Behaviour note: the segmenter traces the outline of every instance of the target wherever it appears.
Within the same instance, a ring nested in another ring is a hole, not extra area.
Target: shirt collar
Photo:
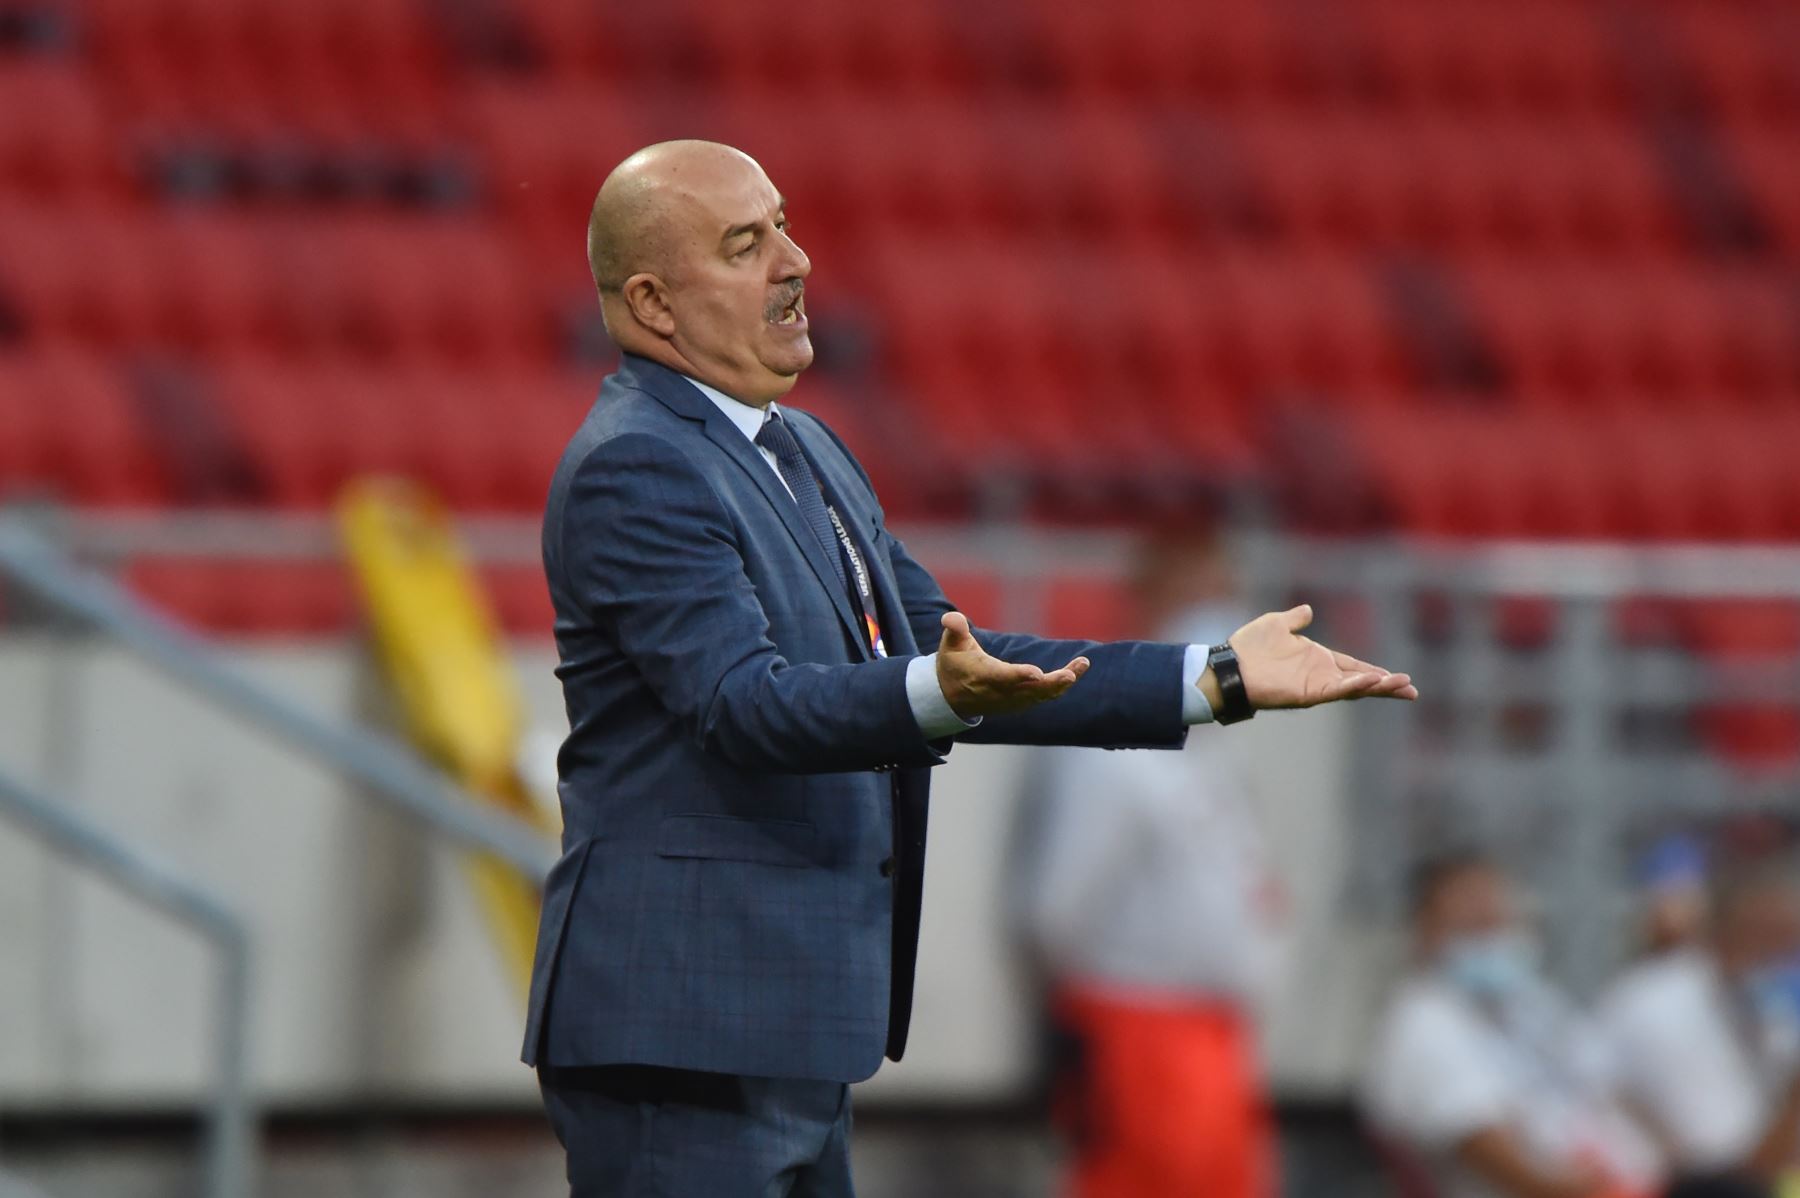
[[[765,409],[746,404],[705,383],[687,376],[683,376],[700,391],[742,432],[745,437],[753,442],[766,419],[777,410],[773,402]]]

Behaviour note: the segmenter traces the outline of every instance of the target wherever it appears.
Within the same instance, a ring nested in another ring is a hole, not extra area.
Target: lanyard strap
[[[876,610],[871,577],[862,557],[849,534],[834,505],[827,503],[826,510],[831,524],[849,564],[853,588],[863,610],[866,637],[870,647],[877,657],[887,657],[880,629],[878,614]]]

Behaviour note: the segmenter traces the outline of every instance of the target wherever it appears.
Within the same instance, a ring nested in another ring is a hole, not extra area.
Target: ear
[[[668,289],[658,277],[647,272],[636,274],[628,278],[621,289],[623,299],[637,322],[664,338],[672,337],[676,328]]]

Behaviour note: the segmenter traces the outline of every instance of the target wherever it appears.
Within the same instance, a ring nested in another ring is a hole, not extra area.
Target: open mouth
[[[797,296],[789,306],[783,309],[779,317],[773,323],[784,326],[790,326],[802,323],[805,318],[803,296]]]

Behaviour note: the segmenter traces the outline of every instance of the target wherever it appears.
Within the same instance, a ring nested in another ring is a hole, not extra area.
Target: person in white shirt
[[[1416,963],[1381,1019],[1359,1098],[1372,1129],[1390,1153],[1427,1179],[1434,1198],[1618,1198],[1656,1193],[1661,1169],[1655,1145],[1617,1101],[1605,1040],[1540,973],[1508,879],[1492,862],[1467,854],[1432,862],[1416,875],[1412,898]]]
[[[1625,973],[1603,998],[1601,1018],[1618,1047],[1626,1093],[1658,1138],[1681,1175],[1734,1175],[1771,1182],[1795,1163],[1800,1141],[1800,914],[1800,887],[1792,862],[1777,859],[1723,875],[1714,888],[1712,934],[1708,943],[1649,959]]]
[[[1274,1139],[1255,1041],[1255,1008],[1273,973],[1280,902],[1254,813],[1250,786],[1234,746],[1195,740],[1179,753],[1129,754],[1083,749],[1051,749],[1028,798],[1018,891],[1024,933],[1052,991],[1053,1020],[1073,1053],[1059,1082],[1058,1105],[1073,1148],[1066,1191],[1073,1198],[1272,1198],[1277,1191]],[[1152,540],[1141,557],[1133,590],[1145,627],[1198,644],[1219,643],[1241,624],[1239,597],[1220,546],[1211,536],[1174,532]]]

